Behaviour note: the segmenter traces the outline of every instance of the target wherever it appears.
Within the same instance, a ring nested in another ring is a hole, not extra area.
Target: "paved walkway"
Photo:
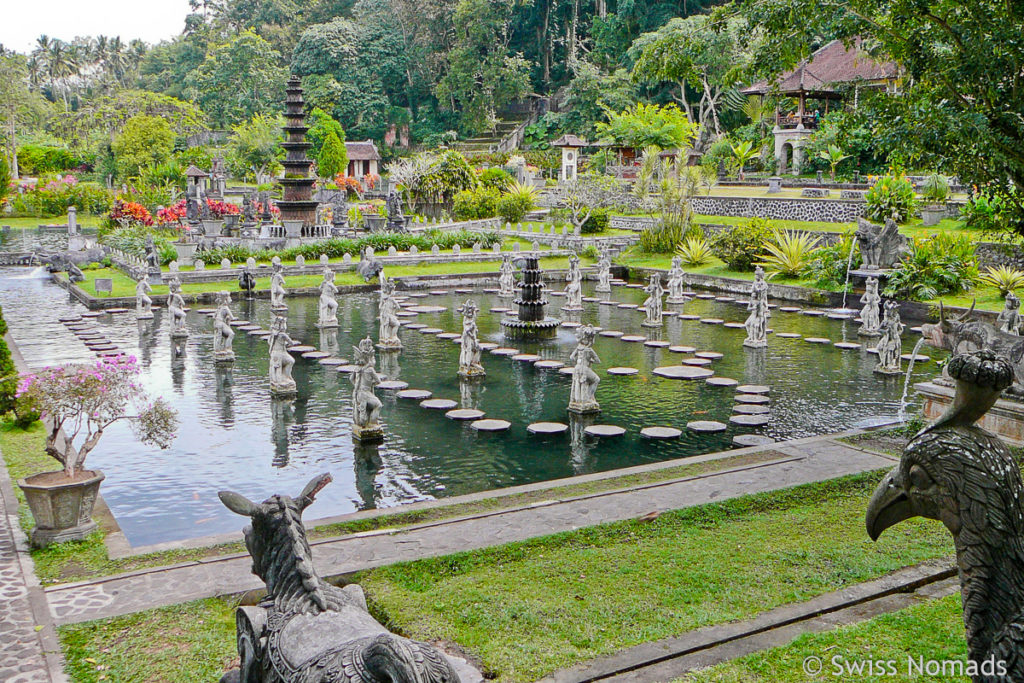
[[[330,577],[395,563],[503,544],[594,525],[640,517],[651,512],[682,508],[891,466],[893,460],[826,438],[778,445],[771,450],[780,456],[775,461],[698,476],[650,484],[640,487],[536,504],[526,507],[435,522],[396,531],[372,532],[312,543],[316,567],[323,576]],[[74,623],[215,596],[262,588],[262,583],[250,573],[251,562],[248,555],[233,555],[46,588],[46,596],[56,624]]]

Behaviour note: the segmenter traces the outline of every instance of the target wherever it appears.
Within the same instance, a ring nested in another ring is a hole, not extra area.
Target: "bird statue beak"
[[[897,468],[893,468],[881,481],[870,499],[866,514],[866,530],[868,535],[873,541],[877,540],[884,530],[916,515],[908,497],[902,488],[896,484]]]

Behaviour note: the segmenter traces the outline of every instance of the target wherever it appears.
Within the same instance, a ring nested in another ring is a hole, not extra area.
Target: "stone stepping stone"
[[[666,317],[674,317],[679,314],[678,313],[677,311],[668,310],[664,310],[666,311],[663,311],[663,316]]]
[[[457,344],[455,345],[460,345],[463,343],[462,342],[461,338],[454,338],[456,339],[451,339],[452,343]]]
[[[318,351],[313,351],[302,353],[302,357],[306,359],[317,360],[328,358],[330,354],[322,351],[316,350]]]
[[[670,379],[691,380],[706,379],[714,375],[714,371],[706,368],[698,367],[694,367],[687,365],[677,365],[673,366],[666,366],[655,368],[652,373],[659,376]]]
[[[826,338],[816,337],[807,337],[803,339],[805,342],[815,344],[831,344],[831,340]]]
[[[406,318],[416,317],[419,314],[415,312],[407,310],[403,310],[395,313],[396,316]]]
[[[101,344],[87,344],[88,348],[93,351],[110,351],[114,350],[118,348],[116,345],[108,343],[103,343]]]
[[[735,435],[732,441],[733,445],[741,447],[764,446],[776,443],[774,438],[766,436],[754,434]]]
[[[715,318],[700,318],[699,322],[703,324],[714,325],[723,324],[723,319]]]
[[[718,296],[713,299],[717,302],[732,302],[736,300],[735,297],[725,296]]]
[[[347,359],[330,357],[319,359],[319,364],[325,366],[335,367],[349,364]]]
[[[312,346],[303,344],[297,344],[299,345],[290,346],[288,350],[293,353],[298,353],[303,354],[309,352],[316,351],[316,348]]]
[[[624,335],[620,338],[621,341],[633,343],[643,342],[647,340],[647,338],[643,336],[639,335]]]
[[[242,325],[237,327],[239,330],[245,332],[251,332],[258,331],[262,329],[259,325]]]
[[[443,410],[447,411],[457,407],[458,403],[450,399],[432,398],[420,402],[419,404],[422,408],[434,410]]]
[[[911,332],[921,333],[922,331],[922,327],[920,326],[913,326],[909,328]]]
[[[707,384],[712,386],[725,387],[735,386],[739,383],[735,379],[723,377],[711,377],[706,380]]]
[[[479,346],[482,350],[489,351],[498,348],[498,344],[491,342],[479,342]]]
[[[681,313],[676,316],[679,320],[693,321],[691,320],[700,320],[700,316],[691,314],[684,314]]]
[[[687,366],[702,367],[707,366],[712,364],[712,360],[704,358],[687,358],[682,360],[682,364]]]
[[[850,342],[837,342],[833,344],[837,348],[845,350],[853,350],[860,349],[862,345],[858,343]]]
[[[574,367],[570,366],[564,367],[558,369],[558,374],[568,375],[572,375],[574,372]]]
[[[627,288],[636,289],[640,289],[644,288],[644,285],[635,283],[628,283],[625,285]]]
[[[695,357],[704,359],[713,360],[717,360],[723,358],[724,354],[720,352],[712,351],[699,351],[693,354]]]
[[[517,353],[519,354],[512,355],[511,359],[515,361],[526,362],[532,363],[541,359],[540,355],[525,353]]]
[[[607,369],[607,374],[618,376],[628,376],[637,375],[639,371],[637,368],[622,366],[615,367],[611,367]]]
[[[925,363],[930,361],[930,356],[919,354],[916,355],[909,353],[901,355],[901,359],[905,361],[909,361],[913,359],[917,363]]]
[[[681,345],[672,345],[668,347],[668,351],[675,353],[691,353],[695,352],[696,348],[691,346]]]
[[[497,294],[500,290],[496,288],[484,288],[482,291],[486,294]]]
[[[198,314],[211,315],[216,313],[216,309],[210,308],[202,308],[197,310]]]
[[[77,314],[73,314],[69,315],[64,315],[59,317],[57,321],[65,323],[80,321],[82,318],[82,316]]]
[[[477,431],[494,432],[506,431],[511,427],[511,423],[509,421],[500,419],[481,419],[472,422],[470,427]]]
[[[563,291],[550,291],[546,293],[548,296],[557,297],[563,297],[567,294]]]
[[[447,308],[443,306],[418,306],[409,307],[407,310],[417,313],[438,313],[443,312],[447,310]]]
[[[583,297],[582,296],[582,301],[587,302],[598,302],[601,300],[597,297],[587,296]]]
[[[446,333],[441,333],[436,336],[440,339],[445,339],[450,340],[454,339],[458,339],[462,336],[460,334],[456,333],[444,332]]]
[[[637,309],[639,308],[637,304],[634,304],[625,303],[621,304],[618,304],[617,307],[621,309]]]
[[[800,314],[815,317],[820,317],[825,315],[824,311],[810,309],[808,310],[800,310]]]
[[[410,298],[425,298],[430,295],[426,294],[428,293],[418,292],[414,292],[407,295]]]
[[[431,295],[444,295],[448,294],[448,290],[430,290],[429,293]]]
[[[825,315],[828,319],[839,320],[848,320],[853,318],[853,315],[833,313],[829,313]]]
[[[129,312],[129,308],[117,307],[113,308],[106,309],[108,314],[117,314]]]
[[[675,439],[681,436],[682,432],[680,429],[662,426],[643,427],[640,431],[640,435],[645,438],[659,440]]]
[[[576,328],[581,327],[581,323],[576,322],[572,321],[564,321],[560,323],[560,327],[568,328],[573,329],[571,328]]]
[[[408,383],[400,380],[384,380],[378,384],[376,388],[383,390],[391,390],[400,391],[408,388]]]
[[[514,356],[519,354],[519,350],[514,348],[504,347],[499,347],[490,350],[490,354],[498,356]]]
[[[601,300],[600,302],[599,300],[599,305],[610,306],[616,306],[617,302],[610,300]]]
[[[100,357],[113,357],[120,356],[124,354],[124,352],[120,350],[106,350],[108,351],[103,351],[96,353]]]
[[[488,310],[492,313],[506,313],[511,311],[511,308],[501,307],[493,307]]]
[[[799,339],[802,335],[795,333],[781,332],[776,334],[777,338],[792,339]]]
[[[726,322],[723,326],[730,329],[744,329],[745,327],[744,323],[734,322]]]
[[[771,419],[766,415],[757,415],[735,414],[728,419],[731,423],[745,426],[754,427],[767,425]]]
[[[430,327],[424,327],[419,330],[420,333],[425,334],[429,334],[434,335],[442,333],[444,331],[440,328]]]
[[[733,411],[735,414],[754,415],[764,415],[770,413],[770,407],[763,405],[737,404],[733,406]]]
[[[739,393],[734,396],[735,402],[743,404],[757,404],[761,405],[769,403],[771,399],[766,394],[753,394]]]
[[[81,339],[86,340],[101,338],[105,335],[97,331],[90,331],[88,332],[75,332],[75,336]]]
[[[477,420],[484,417],[485,413],[482,411],[475,409],[454,409],[446,412],[444,416],[450,419],[459,421],[470,420]],[[441,401],[445,399],[437,399]]]
[[[462,288],[458,288],[453,291],[458,294],[469,294],[474,290]]]
[[[246,320],[233,320],[228,324],[233,327],[243,327],[251,324]]]
[[[404,325],[407,329],[418,330],[427,328],[427,325],[420,323],[410,323],[405,325]]]
[[[569,430],[567,424],[556,422],[536,422],[527,426],[527,432],[531,434],[542,435],[549,435],[562,434]]]
[[[269,337],[272,333],[268,330],[258,328],[253,330],[245,330],[247,334],[251,336],[260,337]]]
[[[788,306],[780,306],[778,310],[782,312],[790,312],[794,313],[799,312],[802,310],[800,307]]]
[[[599,332],[599,335],[605,337],[620,338],[624,336],[623,332],[615,330],[603,330]]]
[[[82,318],[96,318],[104,314],[103,312],[91,311],[82,314]]]
[[[699,299],[706,300],[710,300],[715,299],[715,295],[704,293],[706,294],[696,294],[696,298]]]
[[[345,364],[337,367],[336,372],[344,374],[349,374],[357,372],[361,366],[350,364]]]
[[[712,433],[725,431],[727,429],[727,425],[716,421],[698,420],[698,421],[689,421],[686,426],[689,430],[699,433]]]
[[[563,362],[556,360],[539,360],[534,363],[534,367],[541,369],[558,369],[564,367],[565,364]]]
[[[770,387],[766,385],[745,384],[737,387],[736,391],[740,394],[770,394]]]
[[[644,346],[655,348],[665,348],[670,346],[670,342],[661,340],[649,340],[644,342]]]
[[[615,425],[597,424],[585,427],[584,433],[591,436],[600,437],[616,437],[624,435],[627,431],[623,428]]]
[[[877,355],[878,353],[878,349],[874,347],[870,348],[866,348],[866,352],[870,354]]]
[[[424,400],[432,397],[432,392],[420,389],[405,389],[397,391],[396,396],[399,398],[417,400]]]

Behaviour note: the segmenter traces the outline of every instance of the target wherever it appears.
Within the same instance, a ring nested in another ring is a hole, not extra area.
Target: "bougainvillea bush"
[[[107,224],[112,227],[119,226],[151,226],[155,223],[150,213],[142,204],[118,198],[115,200],[107,219]]]
[[[72,478],[83,469],[86,457],[97,445],[106,429],[116,422],[129,420],[137,438],[143,443],[167,448],[173,440],[178,423],[177,413],[160,397],[152,401],[138,380],[139,366],[134,356],[120,355],[102,359],[91,365],[78,365],[46,368],[36,373],[24,375],[19,382],[18,396],[30,402],[47,421],[46,452],[60,462],[67,477]]]

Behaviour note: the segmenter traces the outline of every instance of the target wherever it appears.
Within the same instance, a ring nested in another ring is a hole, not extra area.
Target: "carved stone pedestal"
[[[291,382],[282,382],[284,383],[271,382],[270,388],[271,394],[277,397],[288,397],[297,395],[297,384],[292,380]]]
[[[601,413],[601,409],[599,403],[595,401],[592,402],[583,403],[575,402],[570,402],[568,406],[568,411],[575,414],[582,415]]]
[[[384,434],[383,425],[377,425],[365,427],[361,427],[356,424],[352,424],[352,436],[353,440],[364,443],[379,442],[384,440]]]
[[[981,427],[996,434],[1010,445],[1024,446],[1024,401],[1008,398],[1000,398],[996,403],[976,424]],[[922,407],[922,417],[929,421],[938,418],[952,402],[955,391],[953,387],[940,384],[941,378],[936,381],[918,383],[913,386],[923,400]]]
[[[757,349],[762,348],[766,348],[768,345],[767,340],[750,340],[748,339],[743,341],[743,346],[749,348],[753,348]]]

